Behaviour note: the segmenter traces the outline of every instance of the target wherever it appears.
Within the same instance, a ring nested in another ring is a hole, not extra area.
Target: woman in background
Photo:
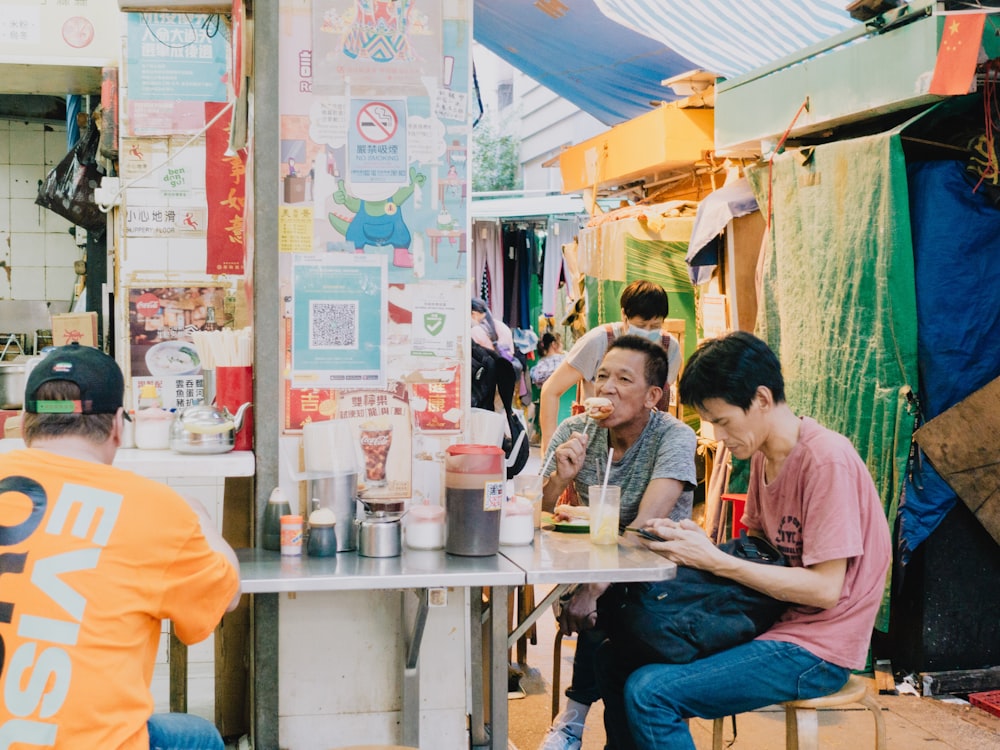
[[[537,350],[540,358],[529,373],[533,385],[540,388],[548,378],[562,362],[566,355],[563,349],[561,335],[558,333],[546,332],[542,336],[537,346]]]

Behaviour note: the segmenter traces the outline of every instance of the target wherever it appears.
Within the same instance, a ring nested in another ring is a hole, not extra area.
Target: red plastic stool
[[[740,531],[746,528],[741,521],[745,507],[747,495],[744,493],[727,493],[720,496],[723,501],[731,503],[732,507],[732,527],[731,534],[732,538],[738,538],[740,535]]]

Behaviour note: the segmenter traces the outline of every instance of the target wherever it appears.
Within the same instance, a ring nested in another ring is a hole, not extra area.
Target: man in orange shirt
[[[183,498],[167,486],[112,466],[123,430],[123,377],[115,361],[98,350],[73,344],[54,350],[32,370],[27,381],[23,433],[27,448],[0,456],[0,747],[89,748],[112,750],[223,750],[223,741],[210,721],[183,714],[153,714],[151,683],[162,620],[170,618],[181,641],[194,644],[210,635],[224,613],[238,605],[240,589],[237,559],[199,503]]]

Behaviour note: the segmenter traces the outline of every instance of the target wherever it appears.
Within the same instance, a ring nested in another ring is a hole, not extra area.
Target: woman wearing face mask
[[[596,327],[577,340],[565,359],[545,382],[541,391],[539,405],[539,424],[541,432],[541,447],[544,452],[557,425],[560,398],[569,388],[583,382],[585,397],[593,395],[593,381],[599,365],[611,342],[626,333],[641,336],[665,347],[668,359],[668,376],[663,390],[669,394],[669,386],[675,382],[682,360],[681,347],[675,339],[660,329],[669,312],[667,294],[660,285],[647,281],[635,281],[628,285],[621,294],[622,322],[608,324]]]

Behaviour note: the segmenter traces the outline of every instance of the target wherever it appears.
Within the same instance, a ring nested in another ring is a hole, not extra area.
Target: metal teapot
[[[246,402],[239,407],[234,416],[226,409],[203,403],[185,407],[176,414],[170,429],[169,447],[176,452],[192,454],[212,454],[233,451],[236,433],[242,428],[245,412],[251,406],[251,402]]]

